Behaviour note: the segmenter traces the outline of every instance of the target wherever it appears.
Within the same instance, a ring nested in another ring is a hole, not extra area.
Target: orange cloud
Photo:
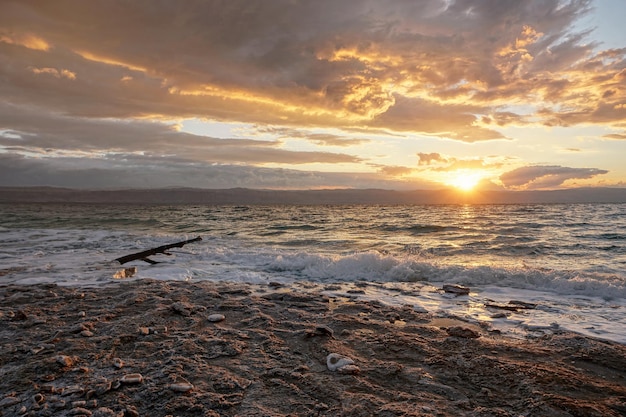
[[[0,42],[8,43],[9,44],[22,46],[32,50],[47,51],[50,49],[50,44],[43,39],[35,35],[26,33],[27,34],[12,34],[6,33],[4,34],[0,33]]]
[[[76,80],[76,73],[66,69],[59,70],[55,68],[51,68],[47,67],[43,68],[35,68],[31,67],[30,70],[35,74],[46,74],[51,75],[57,78],[66,78],[72,80]]]

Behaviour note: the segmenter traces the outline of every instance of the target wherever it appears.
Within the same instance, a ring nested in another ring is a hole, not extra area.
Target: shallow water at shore
[[[246,282],[259,284],[309,282],[313,285],[337,283],[347,295],[399,305],[412,305],[429,311],[488,321],[510,334],[546,331],[558,326],[586,334],[626,343],[626,283],[626,205],[610,204],[475,206],[172,206],[46,205],[0,205],[0,283],[32,284],[50,282],[73,286],[98,286],[110,281],[120,266],[113,260],[123,255],[198,236],[204,240],[171,251],[172,255],[153,257],[161,263],[152,266],[138,260],[124,266],[137,266],[135,278],[153,278],[161,280]],[[499,311],[489,306],[520,300],[538,305],[533,310]],[[458,297],[440,291],[446,282],[470,287],[470,295]]]

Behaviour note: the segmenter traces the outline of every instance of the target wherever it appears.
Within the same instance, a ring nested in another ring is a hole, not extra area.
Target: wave
[[[430,225],[411,225],[407,226],[389,225],[380,226],[378,229],[385,232],[408,232],[409,234],[416,235],[438,233],[449,231],[455,231],[460,229],[458,227],[435,225]]]
[[[320,281],[383,281],[453,283],[470,286],[493,286],[554,292],[560,295],[592,296],[607,299],[626,298],[626,277],[615,274],[543,269],[530,267],[520,267],[449,265],[427,260],[416,260],[409,257],[403,258],[372,251],[342,256],[336,256],[300,253],[296,254],[282,254],[277,256],[267,264],[268,271],[275,272],[301,279]]]

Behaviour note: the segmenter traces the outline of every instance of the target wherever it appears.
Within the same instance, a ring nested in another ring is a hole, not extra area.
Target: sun
[[[466,192],[472,191],[478,184],[482,178],[481,174],[476,173],[460,172],[455,178],[450,181],[450,184],[459,189]]]

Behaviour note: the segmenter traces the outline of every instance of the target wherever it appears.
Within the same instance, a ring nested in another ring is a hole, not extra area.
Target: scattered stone
[[[88,327],[81,323],[74,326],[69,329],[68,330],[69,333],[80,333],[84,331],[89,330]]]
[[[101,407],[99,408],[93,412],[92,417],[123,417],[124,415],[124,411],[116,412],[109,408],[105,407]]]
[[[194,387],[192,384],[188,383],[174,383],[169,386],[169,387],[172,391],[184,393],[185,392],[191,391]]]
[[[329,336],[330,338],[334,338],[334,332],[330,327],[323,325],[317,325],[314,329],[310,329],[306,331],[306,333],[307,337],[322,336]]]
[[[139,329],[139,333],[142,335],[149,335],[150,333],[150,329],[147,327],[140,327]]]
[[[222,314],[212,314],[207,317],[207,318],[209,322],[220,322],[224,320],[225,320],[225,316]]]
[[[61,396],[65,396],[64,397],[76,394],[82,395],[85,391],[84,388],[78,385],[71,385],[73,386],[69,386],[62,389]]]
[[[128,267],[117,271],[113,276],[114,279],[121,279],[130,278],[137,274],[137,267]]]
[[[81,407],[77,407],[70,410],[69,409],[68,415],[73,416],[92,416],[92,412],[89,410]]]
[[[516,312],[520,310],[526,308],[521,306],[508,304],[503,304],[487,303],[486,302],[485,307],[494,309],[498,309]]]
[[[458,295],[468,295],[470,292],[470,288],[459,285],[453,284],[444,284],[443,287],[444,292],[448,293],[452,293]]]
[[[458,326],[454,326],[447,329],[447,332],[450,336],[464,338],[479,338],[480,334],[477,332],[469,328],[465,327]]]
[[[80,333],[82,337],[93,337],[94,335],[95,334],[91,331],[89,330],[85,330]]]
[[[117,357],[113,359],[113,366],[119,369],[121,369],[125,364],[123,360]]]
[[[0,400],[0,408],[8,407],[16,404],[21,402],[22,401],[18,398],[13,396],[9,396]]]
[[[71,357],[64,355],[57,355],[55,358],[56,363],[57,363],[65,367],[69,367],[73,366],[75,362],[74,361]]]
[[[157,327],[150,327],[149,330],[150,334],[163,334],[167,333],[168,329],[167,326],[161,326]]]
[[[56,387],[53,385],[49,385],[48,384],[40,386],[40,389],[42,392],[54,394],[56,391]]]
[[[112,389],[112,382],[107,380],[98,384],[94,387],[95,389],[95,393],[98,397],[109,391]]]
[[[124,415],[126,417],[139,417],[140,415],[136,408],[132,406],[128,406],[125,410]]]
[[[193,308],[193,306],[188,303],[182,302],[176,302],[171,305],[171,307],[172,311],[177,314],[187,317],[191,315]]]
[[[34,355],[35,355],[46,350],[46,348],[42,346],[36,346],[32,348],[31,347],[30,352]]]
[[[524,302],[523,301],[511,300],[510,302],[509,300],[509,305],[513,305],[516,306],[521,309],[534,309],[538,306],[537,305],[536,303]]]
[[[128,384],[133,384],[142,383],[143,381],[143,377],[141,374],[137,373],[132,373],[134,374],[127,374],[122,377],[120,381],[120,382]]]

